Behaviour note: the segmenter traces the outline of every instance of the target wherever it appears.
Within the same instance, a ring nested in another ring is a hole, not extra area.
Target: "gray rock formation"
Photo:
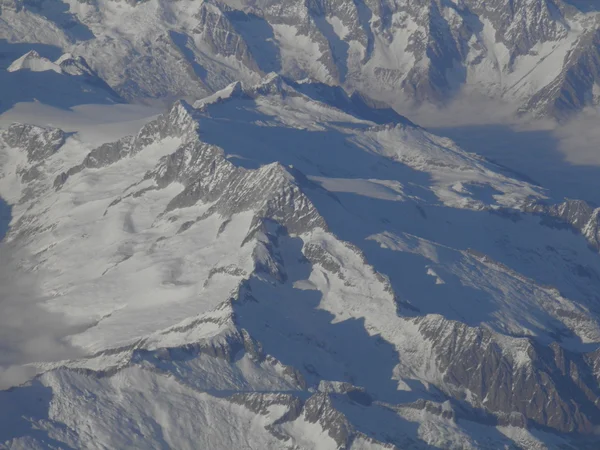
[[[91,169],[104,167],[113,164],[122,159],[137,154],[140,150],[153,143],[169,137],[181,138],[184,142],[193,138],[197,131],[198,123],[192,118],[193,108],[183,101],[174,104],[168,113],[162,115],[155,120],[145,125],[135,137],[127,136],[115,142],[103,144],[89,153],[82,163],[57,176],[54,183],[55,189],[60,189],[69,177],[80,172],[85,169]]]
[[[558,77],[534,95],[522,109],[523,112],[534,111],[541,115],[563,118],[568,118],[569,114],[585,107],[597,104],[598,100],[595,90],[595,86],[600,85],[600,29],[592,28],[581,37],[574,48],[566,57],[564,63],[564,69]]]
[[[59,150],[65,142],[66,136],[62,130],[54,128],[43,128],[38,126],[25,124],[13,124],[6,131],[2,133],[2,137],[9,146],[22,149],[27,152],[28,161],[31,163],[42,161]]]
[[[464,399],[470,396],[469,402],[475,406],[507,418],[515,414],[520,414],[527,423],[569,433],[592,433],[600,423],[600,394],[596,369],[598,365],[598,351],[585,354],[573,353],[565,350],[557,342],[545,347],[532,340],[525,340],[526,351],[529,361],[519,362],[497,343],[491,333],[483,329],[469,327],[461,323],[432,318],[417,318],[421,333],[431,342],[433,356],[439,372],[443,374],[444,390],[456,398]]]
[[[522,207],[526,211],[542,215],[544,224],[551,226],[569,226],[583,235],[594,249],[600,250],[600,208],[594,208],[584,201],[580,200],[567,200],[560,204],[552,205],[536,202],[530,202]],[[550,218],[555,220],[548,220]]]

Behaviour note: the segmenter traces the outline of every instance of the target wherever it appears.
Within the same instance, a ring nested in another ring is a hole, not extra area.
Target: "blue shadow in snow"
[[[52,398],[52,389],[43,385],[38,381],[33,381],[31,384],[14,388],[0,392],[0,442],[8,442],[10,447],[10,441],[19,438],[33,438],[50,448],[74,449],[65,443],[57,441],[49,436],[48,431],[35,427],[30,420],[39,421],[48,421],[50,405]],[[54,426],[61,426],[60,423]]]
[[[191,65],[195,73],[204,83],[207,78],[207,73],[206,69],[199,64],[196,60],[196,56],[192,50],[189,46],[192,42],[190,37],[182,33],[171,30],[169,31],[169,35],[174,44],[178,47],[180,51],[186,59],[187,62]]]
[[[397,382],[393,379],[394,369],[400,362],[394,346],[377,335],[369,335],[363,319],[350,318],[335,322],[335,316],[320,307],[322,292],[293,287],[297,281],[307,280],[313,270],[313,266],[302,253],[303,241],[299,238],[289,236],[283,226],[276,237],[270,242],[286,269],[283,283],[273,282],[267,274],[251,278],[246,284],[246,290],[252,294],[248,299],[233,303],[237,323],[262,344],[264,351],[287,365],[298,368],[311,387],[323,380],[347,382],[365,388],[368,397],[394,403],[404,403],[414,401],[424,396],[432,399],[441,397],[437,391],[429,392],[422,386],[416,387],[411,391],[399,391]]]
[[[465,150],[485,157],[509,169],[513,175],[520,175],[520,177],[549,189],[552,201],[560,202],[567,198],[586,200],[594,205],[600,205],[600,167],[594,166],[575,165],[568,162],[558,147],[558,141],[551,130],[518,131],[507,125],[478,125],[474,126],[442,127],[431,129],[436,134],[449,137]]]
[[[586,13],[600,10],[600,3],[596,0],[563,0],[567,3],[571,5],[581,11]]]
[[[85,104],[115,104],[123,101],[108,85],[98,78],[60,74],[51,70],[40,72],[36,72],[28,70],[20,70],[14,72],[0,71],[0,82],[3,94],[0,98],[0,114],[12,108],[15,104],[23,102],[38,102],[61,109],[69,109],[75,106]],[[52,89],[47,88],[52,85]]]
[[[14,61],[30,51],[34,50],[43,57],[53,61],[59,58],[63,53],[59,47],[45,44],[35,43],[10,43],[5,39],[0,39],[0,70],[8,68]]]
[[[342,239],[358,246],[378,272],[388,275],[395,291],[408,308],[402,312],[409,315],[437,313],[476,327],[482,322],[495,323],[500,300],[486,291],[465,285],[457,276],[447,271],[442,275],[445,283],[437,285],[435,277],[426,274],[431,261],[416,253],[386,249],[367,238],[384,232],[390,232],[401,236],[407,233],[449,248],[457,264],[462,264],[464,250],[473,249],[533,280],[539,285],[554,286],[566,297],[588,308],[592,314],[600,315],[600,260],[582,236],[569,230],[545,225],[540,217],[527,214],[503,214],[448,207],[442,204],[433,191],[426,187],[436,185],[429,175],[384,157],[366,151],[344,133],[332,125],[326,129],[310,131],[277,124],[274,117],[256,111],[251,100],[240,100],[233,103],[225,102],[210,108],[210,117],[200,117],[201,136],[204,141],[222,147],[233,163],[248,168],[255,168],[275,161],[294,167],[306,176],[304,190],[324,217],[332,232]],[[421,198],[421,202],[407,201],[400,202],[377,198],[356,192],[328,192],[311,180],[311,176],[334,179],[387,180],[401,183],[405,194]],[[551,323],[558,337],[568,332],[563,326],[541,309],[537,318],[542,323]],[[476,193],[487,199],[495,192],[484,190]],[[579,347],[576,337],[564,335]],[[535,322],[527,322],[529,329],[536,329]],[[510,272],[501,269],[502,277]]]
[[[11,207],[5,202],[0,198],[0,241],[2,241],[8,230],[11,219]]]
[[[275,42],[275,36],[271,25],[264,19],[254,14],[245,12],[238,10],[232,10],[225,13],[228,18],[235,29],[243,38],[260,70],[266,73],[273,72],[280,72],[282,68],[281,63],[281,54]]]
[[[74,14],[70,12],[70,5],[62,0],[43,0],[34,2],[26,2],[17,8],[25,8],[45,18],[54,24],[72,38],[77,41],[85,41],[93,39],[95,36],[91,30],[86,25],[79,21],[78,17]]]

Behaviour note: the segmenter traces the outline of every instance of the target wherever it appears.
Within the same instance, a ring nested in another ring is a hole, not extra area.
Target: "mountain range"
[[[229,1],[0,0],[0,101],[0,113],[9,114],[23,104],[50,111],[48,123],[12,123],[0,129],[0,212],[0,233],[9,224],[0,251],[0,449],[204,448],[209,449],[596,449],[600,427],[600,208],[580,199],[562,199],[524,174],[464,149],[397,112],[427,104],[442,106],[467,91],[514,103],[516,112],[561,120],[597,104],[600,17],[595,2],[571,0],[439,0]],[[158,116],[153,109],[127,127],[108,127],[106,122],[125,122],[122,109],[141,102],[171,105]],[[60,127],[55,124],[83,113],[83,105],[106,116],[96,125]]]
[[[509,102],[521,113],[563,119],[584,108],[598,104],[600,71],[600,9],[594,0],[284,0],[208,0],[1,0],[0,36],[5,45],[31,43],[50,54],[72,53],[81,57],[122,97],[128,100],[199,98],[223,88],[234,81],[257,82],[267,73],[274,72],[297,81],[309,79],[396,104],[445,104],[462,93],[475,92],[484,96]]]

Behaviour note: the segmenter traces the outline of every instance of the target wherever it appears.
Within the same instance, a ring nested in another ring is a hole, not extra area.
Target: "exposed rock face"
[[[176,151],[162,158],[155,168],[144,176],[143,183],[154,183],[131,195],[142,195],[149,190],[164,189],[176,182],[184,189],[167,204],[166,213],[201,203],[211,205],[203,217],[217,213],[227,221],[243,211],[254,211],[255,216],[245,242],[257,238],[255,273],[268,276],[277,283],[286,283],[288,275],[282,255],[280,238],[293,234],[307,233],[316,228],[327,230],[326,223],[302,189],[311,186],[303,175],[274,162],[254,171],[238,167],[229,161],[222,148],[202,142],[198,116],[210,113],[211,106],[230,101],[258,99],[264,96],[279,98],[301,97],[303,91],[311,98],[323,98],[333,107],[340,101],[347,105],[350,100],[315,86],[289,83],[276,75],[270,75],[265,82],[248,89],[237,84],[215,102],[202,102],[197,110],[184,103],[177,103],[166,113],[144,127],[137,136],[106,144],[92,151],[82,163],[57,178],[56,185],[60,187],[67,177],[84,169],[105,167],[131,156],[166,138],[178,138],[182,142]],[[567,351],[558,344],[544,346],[531,339],[512,338],[522,355],[509,351],[498,336],[484,328],[475,328],[456,322],[427,316],[414,319],[421,336],[430,347],[432,368],[443,377],[430,380],[451,397],[468,403],[474,410],[460,411],[472,420],[484,422],[494,419],[497,423],[518,426],[541,426],[563,432],[591,433],[600,422],[595,366],[599,364],[596,353],[579,354]],[[353,401],[368,405],[373,401],[368,392],[351,384],[321,381],[319,391],[304,403],[294,396],[280,395],[237,394],[229,399],[246,406],[258,414],[265,414],[271,405],[287,405],[288,413],[269,429],[275,433],[277,424],[303,417],[310,423],[318,423],[341,448],[349,448],[356,431],[346,417],[332,405],[331,395],[346,395]],[[231,333],[216,341],[160,351],[160,360],[178,359],[183,355],[202,354],[232,362],[241,351],[261,362],[267,357],[256,340],[244,330]],[[568,201],[561,205],[549,206],[531,202],[522,207],[524,211],[558,219],[576,228],[591,241],[596,238],[596,212],[582,201]],[[302,250],[305,264],[317,265],[350,286],[342,268],[343,262],[322,246],[308,242]],[[412,406],[447,419],[455,418],[454,412],[436,404],[426,402]],[[245,272],[234,266],[212,270],[210,277],[220,273],[249,277]],[[463,170],[473,162],[465,154],[459,165],[445,164],[441,166]],[[409,123],[371,128],[377,132],[415,126]],[[146,360],[151,356],[137,349],[132,361]],[[191,221],[183,224],[179,232],[187,232],[195,223]],[[393,291],[386,277],[380,277],[388,291]],[[292,379],[301,380],[303,376],[296,372]],[[253,298],[241,290],[240,297]],[[17,136],[16,127],[10,136]],[[200,326],[199,321],[188,329]]]
[[[3,133],[3,137],[7,144],[13,147],[20,148],[26,151],[29,162],[40,162],[52,155],[61,148],[65,141],[65,134],[62,130],[54,128],[43,128],[35,125],[17,124],[13,124]]]
[[[432,352],[440,373],[444,374],[442,380],[452,394],[460,399],[470,397],[469,402],[501,416],[508,417],[516,413],[521,415],[527,422],[570,433],[576,432],[591,433],[600,422],[600,407],[598,386],[595,371],[597,352],[583,355],[566,351],[556,342],[546,348],[532,341],[516,339],[510,344],[523,353],[524,361],[520,361],[499,345],[494,337],[486,330],[470,328],[463,324],[427,319],[417,319],[421,332],[432,345]]]
[[[473,82],[489,83],[491,80],[476,80],[479,65],[492,64],[498,72],[510,74],[515,68],[519,57],[536,55],[535,48],[546,43],[567,41],[571,28],[570,21],[579,13],[568,4],[558,1],[524,0],[510,3],[471,0],[457,4],[434,1],[418,1],[407,4],[395,2],[366,2],[362,5],[345,2],[320,2],[307,4],[305,11],[301,5],[272,7],[256,12],[263,15],[271,23],[297,24],[292,17],[284,19],[286,11],[293,10],[303,18],[298,32],[317,42],[322,55],[320,59],[331,78],[344,84],[345,80],[361,89],[360,79],[366,74],[358,74],[360,68],[352,65],[350,53],[339,49],[350,44],[360,45],[361,64],[369,64],[382,86],[401,85],[405,94],[419,102],[427,101],[444,102],[460,88]],[[577,40],[575,49],[561,62],[563,69],[549,85],[543,87],[529,99],[524,110],[540,114],[560,116],[579,109],[590,102],[593,88],[598,79],[596,64],[599,44],[595,40],[597,24]],[[401,36],[407,41],[404,53],[415,61],[411,66],[385,67],[380,63],[376,41],[391,44]],[[495,45],[504,45],[508,54],[508,59],[500,61],[483,30],[491,25]],[[336,44],[327,28],[318,25],[322,22],[331,23],[337,19],[345,28],[344,35],[335,36],[342,44]]]
[[[170,137],[179,138],[186,142],[194,137],[198,126],[191,115],[193,109],[186,103],[182,101],[174,104],[168,113],[162,115],[156,120],[145,125],[135,137],[127,136],[115,142],[103,144],[89,153],[82,163],[61,174],[55,179],[54,187],[59,190],[69,177],[80,172],[86,168],[99,168],[108,166],[126,157],[134,155],[147,146],[157,141]]]
[[[333,407],[329,395],[325,393],[319,393],[314,395],[306,402],[304,411],[307,421],[313,423],[319,422],[323,429],[327,430],[329,434],[336,442],[340,448],[348,448],[348,446],[352,431],[352,427],[346,418],[338,411]]]
[[[569,29],[564,16],[560,9],[563,3],[559,1],[549,0],[540,1],[534,0],[518,0],[509,4],[499,0],[486,1],[480,0],[468,0],[466,3],[471,11],[479,16],[488,20],[494,24],[496,28],[495,36],[498,42],[504,43],[511,52],[511,61],[518,56],[527,54],[538,42],[557,41],[567,36]]]
[[[288,394],[270,394],[250,393],[248,394],[235,394],[229,398],[230,401],[238,403],[258,414],[268,414],[269,408],[274,405],[281,405],[289,408],[288,412],[284,416],[286,420],[294,420],[300,415],[302,408],[302,402],[295,396]]]
[[[258,211],[257,217],[267,217],[285,226],[292,232],[306,231],[314,227],[324,227],[324,223],[310,202],[301,192],[297,182],[292,174],[280,164],[272,164],[257,170],[246,170],[235,166],[225,158],[222,150],[217,147],[202,143],[197,137],[193,139],[194,127],[180,124],[180,117],[172,111],[182,108],[177,104],[168,116],[163,125],[149,124],[136,139],[134,146],[147,144],[170,134],[163,129],[179,129],[188,142],[180,147],[176,152],[163,158],[156,169],[146,175],[145,179],[154,179],[158,188],[162,188],[174,182],[179,182],[185,186],[184,190],[172,200],[167,207],[167,211],[191,206],[200,201],[207,203],[214,203],[207,214],[217,212],[226,218],[244,211],[253,210]],[[156,127],[163,132],[148,132]]]
[[[323,227],[324,223],[309,201],[301,192],[289,172],[279,165],[275,164],[264,168],[256,172],[235,171],[230,173],[230,177],[222,179],[222,184],[218,183],[224,172],[214,172],[217,177],[198,177],[194,183],[187,186],[185,190],[171,201],[166,210],[171,210],[192,205],[201,200],[206,201],[217,200],[211,208],[210,213],[219,212],[223,217],[228,217],[236,213],[253,209],[258,211],[258,217],[268,217],[287,227],[293,233],[310,230],[314,227]],[[209,175],[218,162],[212,161],[207,169]]]
[[[236,59],[244,66],[255,71],[260,71],[248,46],[243,37],[237,31],[227,16],[228,9],[225,7],[223,12],[218,6],[208,2],[201,3],[199,11],[195,14],[198,24],[193,31],[195,39],[202,42],[209,47],[211,53],[224,57],[231,57]]]
[[[582,35],[571,52],[565,57],[564,68],[560,75],[531,98],[522,110],[526,111],[535,110],[541,114],[560,118],[567,117],[570,112],[576,111],[588,106],[594,105],[597,100],[595,92],[600,82],[600,30],[592,29]]]
[[[17,14],[26,27],[12,30],[11,40],[26,41],[27,29],[42,25],[52,31],[59,24],[60,45],[71,52],[71,42],[84,39],[87,45],[76,47],[107,83],[125,99],[187,97],[200,98],[237,80],[255,82],[264,74],[273,71],[297,80],[309,78],[388,101],[403,101],[445,103],[464,88],[518,103],[524,113],[565,118],[584,107],[598,103],[597,87],[600,83],[598,56],[600,27],[594,11],[567,0],[465,1],[418,0],[407,2],[392,0],[287,0],[282,2],[206,1],[183,7],[181,2],[129,0],[123,3],[129,12],[124,22],[118,21],[114,11],[104,11],[96,0],[79,0],[87,6],[59,16],[53,13],[49,0],[5,0],[2,6],[8,22],[15,19],[7,15]],[[78,56],[61,62],[62,70],[87,73],[89,68]],[[126,32],[134,28],[140,39],[130,40]],[[108,44],[116,50],[108,54],[102,50]],[[104,25],[108,22],[117,24],[115,30]],[[40,34],[40,40],[51,34]]]
[[[534,202],[529,203],[524,206],[525,211],[541,214],[557,219],[557,221],[544,221],[548,225],[560,226],[561,224],[571,226],[585,237],[593,248],[600,249],[600,209],[592,207],[584,201],[580,200],[567,200],[559,205],[550,205]]]

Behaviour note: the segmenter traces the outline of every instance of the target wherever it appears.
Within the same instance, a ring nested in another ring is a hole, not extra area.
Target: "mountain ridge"
[[[406,4],[392,0],[324,1],[251,2],[234,0],[172,3],[159,0],[136,2],[61,0],[58,5],[48,1],[6,0],[1,7],[5,22],[0,32],[11,44],[32,41],[26,35],[37,26],[34,41],[85,57],[92,67],[119,95],[128,100],[189,98],[196,101],[239,80],[253,84],[266,74],[274,71],[296,81],[309,77],[326,84],[386,101],[404,109],[425,103],[444,105],[457,96],[473,91],[493,99],[511,102],[522,112],[533,116],[566,119],[582,109],[598,104],[598,11],[563,0],[520,0],[509,5],[503,2],[421,0]],[[105,44],[113,47],[111,52],[103,51]]]
[[[583,203],[541,207],[545,190],[515,177],[481,157],[465,152],[448,139],[438,137],[392,113],[382,115],[375,109],[363,115],[393,120],[383,124],[350,114],[345,96],[338,109],[328,91],[306,83],[297,87],[276,74],[255,85],[235,84],[192,106],[181,100],[134,135],[89,150],[77,138],[55,129],[16,125],[1,134],[4,155],[0,192],[13,207],[13,221],[6,241],[38,254],[40,267],[53,270],[44,287],[55,294],[45,302],[50,308],[69,314],[69,321],[95,320],[69,339],[90,356],[37,366],[43,373],[29,384],[0,393],[8,403],[28,408],[36,394],[43,401],[27,413],[39,431],[33,434],[26,421],[0,431],[8,445],[92,447],[100,439],[115,447],[159,445],[178,448],[201,443],[216,448],[224,442],[252,448],[510,448],[557,448],[561,445],[593,447],[593,434],[599,420],[596,388],[600,316],[595,304],[600,271],[597,251],[590,251],[587,231],[594,209]],[[557,217],[573,225],[580,233],[543,223]],[[125,427],[118,417],[134,418]]]

